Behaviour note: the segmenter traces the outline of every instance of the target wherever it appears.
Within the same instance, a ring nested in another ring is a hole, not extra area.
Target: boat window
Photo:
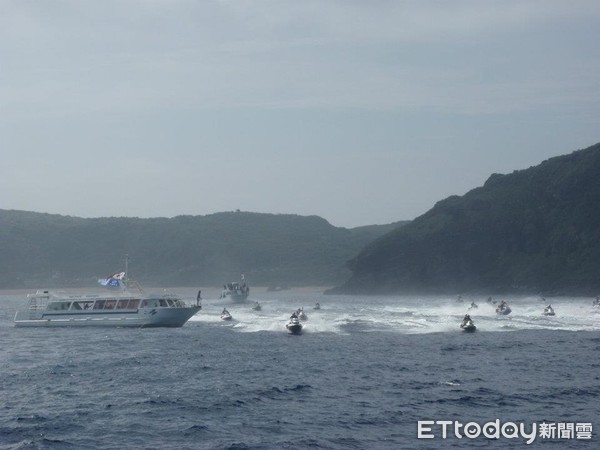
[[[142,302],[141,307],[155,307],[159,306],[159,301],[156,299],[143,299]]]
[[[114,309],[115,306],[117,302],[116,300],[107,300],[105,304],[104,310],[105,309]]]
[[[48,305],[47,309],[50,310],[68,310],[71,303],[72,302],[50,302]]]
[[[127,309],[127,306],[128,300],[125,299],[124,301],[123,299],[118,301],[116,309]]]
[[[164,299],[160,299],[159,301],[159,305],[162,307],[167,307],[168,305],[167,301]]]
[[[95,310],[99,310],[104,308],[105,300],[96,300],[93,309]]]
[[[175,306],[175,302],[172,300],[171,299],[167,299],[167,302],[169,307],[173,307]]]
[[[92,301],[75,301],[71,306],[71,310],[84,310],[91,309],[92,306],[94,302]]]
[[[139,305],[140,301],[139,299],[133,299],[129,301],[128,308],[131,309],[137,309]]]

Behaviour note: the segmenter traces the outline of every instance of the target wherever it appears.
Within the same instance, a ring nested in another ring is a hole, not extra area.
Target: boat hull
[[[286,327],[288,331],[292,334],[301,334],[303,326],[299,324],[287,324]]]
[[[169,327],[174,328],[181,327],[194,315],[199,311],[200,307],[156,307],[140,308],[136,310],[110,311],[73,311],[65,312],[18,310],[15,316],[14,323],[15,327],[126,327],[148,328],[155,327]]]

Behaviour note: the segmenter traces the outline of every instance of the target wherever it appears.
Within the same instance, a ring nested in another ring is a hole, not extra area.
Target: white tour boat
[[[63,295],[44,290],[28,295],[27,307],[16,311],[14,322],[16,327],[91,326],[143,327],[181,327],[201,309],[200,305],[189,306],[179,298],[170,294],[146,295],[136,282],[124,279],[125,273],[121,272],[105,280],[98,280],[104,285],[120,287],[117,293],[90,295]]]

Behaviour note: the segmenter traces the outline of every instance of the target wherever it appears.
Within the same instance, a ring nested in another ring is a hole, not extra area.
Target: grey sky
[[[437,200],[480,186],[492,172],[507,173],[600,142],[600,3],[596,1],[280,1],[49,1],[0,0],[0,207],[87,217],[114,216],[146,217],[205,214],[236,209],[273,213],[318,214],[335,225],[347,227],[415,218],[429,209]]]

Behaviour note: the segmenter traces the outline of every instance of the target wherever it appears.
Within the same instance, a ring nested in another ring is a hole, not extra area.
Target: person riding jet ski
[[[463,322],[460,326],[461,329],[466,332],[472,332],[476,330],[476,327],[473,322],[471,318],[467,313],[464,317]]]

